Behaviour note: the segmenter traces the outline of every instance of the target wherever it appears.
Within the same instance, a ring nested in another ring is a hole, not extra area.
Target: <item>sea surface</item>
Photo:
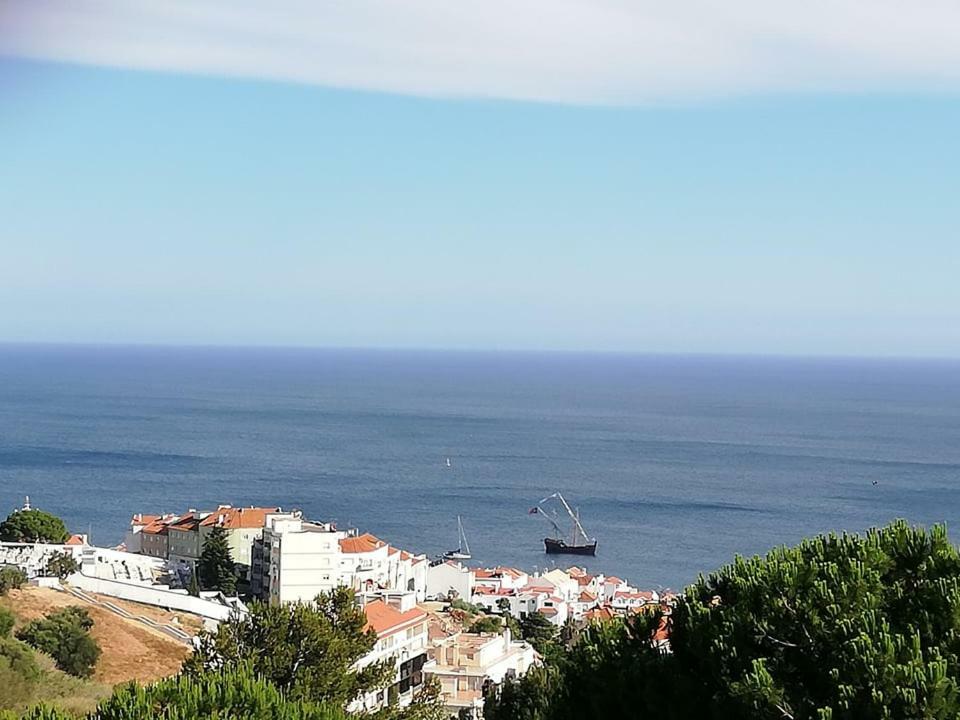
[[[579,510],[586,529],[600,540],[597,558],[584,559],[589,568],[625,577],[645,588],[678,588],[734,558],[827,530],[859,531],[901,516],[917,523],[946,522],[960,542],[960,362],[937,361],[330,350],[20,346],[0,346],[0,512],[30,502],[64,517],[73,531],[91,532],[95,544],[118,544],[131,515],[209,507],[218,503],[273,505],[302,509],[307,516],[369,531],[401,547],[433,555],[456,545],[456,515],[462,515],[476,563],[539,568],[554,564],[541,550],[548,523],[527,511],[537,500],[559,489]]]

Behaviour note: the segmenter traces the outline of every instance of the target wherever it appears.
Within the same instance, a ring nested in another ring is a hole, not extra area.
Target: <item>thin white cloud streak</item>
[[[955,91],[960,88],[960,3],[956,0],[709,0],[513,0],[157,0],[0,0],[0,54],[36,59],[153,70],[265,79],[416,95],[482,97],[573,103],[627,104],[698,99],[769,92]]]

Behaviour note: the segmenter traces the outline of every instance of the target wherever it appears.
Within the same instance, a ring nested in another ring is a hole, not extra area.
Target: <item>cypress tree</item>
[[[219,525],[214,527],[204,544],[198,566],[199,578],[202,589],[207,590],[218,590],[228,596],[234,595],[236,591],[236,568],[230,552],[226,530]]]

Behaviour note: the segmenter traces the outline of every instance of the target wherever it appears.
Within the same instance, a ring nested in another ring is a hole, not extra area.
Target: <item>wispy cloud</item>
[[[952,0],[641,0],[0,0],[0,53],[29,58],[122,67],[291,81],[329,86],[434,96],[488,97],[575,103],[634,103],[696,99],[762,92],[960,90],[960,2]]]

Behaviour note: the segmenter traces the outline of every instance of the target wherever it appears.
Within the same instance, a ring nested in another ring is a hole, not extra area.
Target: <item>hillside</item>
[[[0,604],[15,613],[19,625],[44,616],[54,610],[73,605],[84,607],[95,622],[91,634],[100,646],[102,654],[96,666],[93,678],[89,681],[79,680],[57,670],[49,658],[38,657],[44,671],[42,680],[39,684],[33,701],[47,701],[72,710],[88,710],[116,684],[132,680],[147,682],[176,674],[190,650],[187,646],[140,622],[122,617],[104,608],[89,604],[66,593],[44,588],[29,587],[12,591],[5,597],[0,597]],[[170,622],[174,615],[159,610],[117,601],[111,601],[133,614],[148,616],[157,621]],[[195,629],[195,619],[186,620],[180,619],[185,628]]]

